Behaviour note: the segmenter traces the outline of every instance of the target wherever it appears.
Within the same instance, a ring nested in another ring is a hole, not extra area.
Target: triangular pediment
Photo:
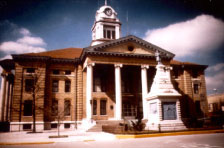
[[[161,57],[164,57],[172,59],[175,55],[174,54],[163,49],[146,41],[139,38],[135,36],[131,35],[118,39],[110,41],[100,44],[93,46],[89,46],[91,47],[84,48],[84,52],[89,52],[87,53],[93,52],[97,54],[101,54],[99,53],[106,54],[108,53],[113,54],[118,54],[133,55],[137,55],[154,56],[156,51],[157,51],[160,53]]]

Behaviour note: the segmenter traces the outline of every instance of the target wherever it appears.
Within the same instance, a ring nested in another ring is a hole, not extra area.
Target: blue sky
[[[118,14],[119,19],[122,23],[122,36],[129,34],[135,35],[174,53],[176,55],[175,59],[183,61],[188,61],[211,66],[206,71],[207,88],[209,94],[214,92],[213,89],[216,88],[220,94],[224,92],[224,13],[222,8],[223,4],[222,0],[108,0],[108,5],[112,6]],[[96,11],[100,6],[104,5],[104,0],[22,0],[18,1],[8,0],[0,0],[0,59],[8,58],[10,54],[29,52],[36,52],[63,48],[72,47],[86,47],[90,45],[91,39],[91,30],[94,20]],[[128,24],[127,21],[127,13],[128,15]],[[127,23],[129,29],[127,30]]]

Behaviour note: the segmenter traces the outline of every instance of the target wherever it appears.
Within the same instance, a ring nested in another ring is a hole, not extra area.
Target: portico
[[[109,64],[105,61],[101,61],[100,63],[96,61],[92,61],[91,63],[87,64],[86,69],[86,119],[91,120],[91,119],[98,120],[122,120],[125,116],[133,119],[140,118],[147,119],[147,106],[145,98],[146,94],[148,93],[148,77],[151,76],[150,81],[153,79],[153,73],[149,74],[151,70],[154,70],[154,68],[151,64],[151,68],[150,70],[149,65],[145,64],[139,64],[131,65],[124,62],[123,64],[119,63]],[[151,86],[151,82],[149,84]]]

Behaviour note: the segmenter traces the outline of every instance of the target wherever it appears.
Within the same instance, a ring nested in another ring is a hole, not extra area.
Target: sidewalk
[[[61,130],[60,135],[68,135],[68,137],[66,138],[49,138],[49,136],[57,136],[57,132],[56,130],[54,131],[43,131],[43,133],[36,133],[18,132],[14,132],[0,133],[0,145],[15,145],[42,144],[49,144],[57,142],[71,142],[80,141],[84,142],[93,141],[99,141],[112,140],[116,139],[115,135],[107,133],[101,132],[87,132],[76,130],[70,131],[72,130],[62,131]]]
[[[0,145],[20,145],[41,144],[50,144],[58,142],[72,142],[79,141],[83,142],[98,141],[103,141],[120,139],[135,138],[145,138],[152,137],[169,136],[186,135],[199,134],[220,133],[224,133],[224,129],[219,129],[221,130],[213,130],[193,131],[176,132],[168,133],[159,133],[153,134],[133,135],[115,135],[103,132],[88,132],[76,130],[71,131],[62,131],[61,130],[60,135],[68,135],[68,138],[49,138],[49,136],[55,136],[57,135],[57,131],[45,131],[42,133],[34,133],[20,132],[16,132],[0,133]]]

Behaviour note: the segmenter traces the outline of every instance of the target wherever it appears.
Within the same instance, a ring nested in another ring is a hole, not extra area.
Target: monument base
[[[165,131],[180,131],[187,130],[186,126],[185,126],[181,120],[166,120],[162,121],[158,123],[151,123],[147,122],[146,125],[145,130],[149,130],[162,131],[160,132]]]

